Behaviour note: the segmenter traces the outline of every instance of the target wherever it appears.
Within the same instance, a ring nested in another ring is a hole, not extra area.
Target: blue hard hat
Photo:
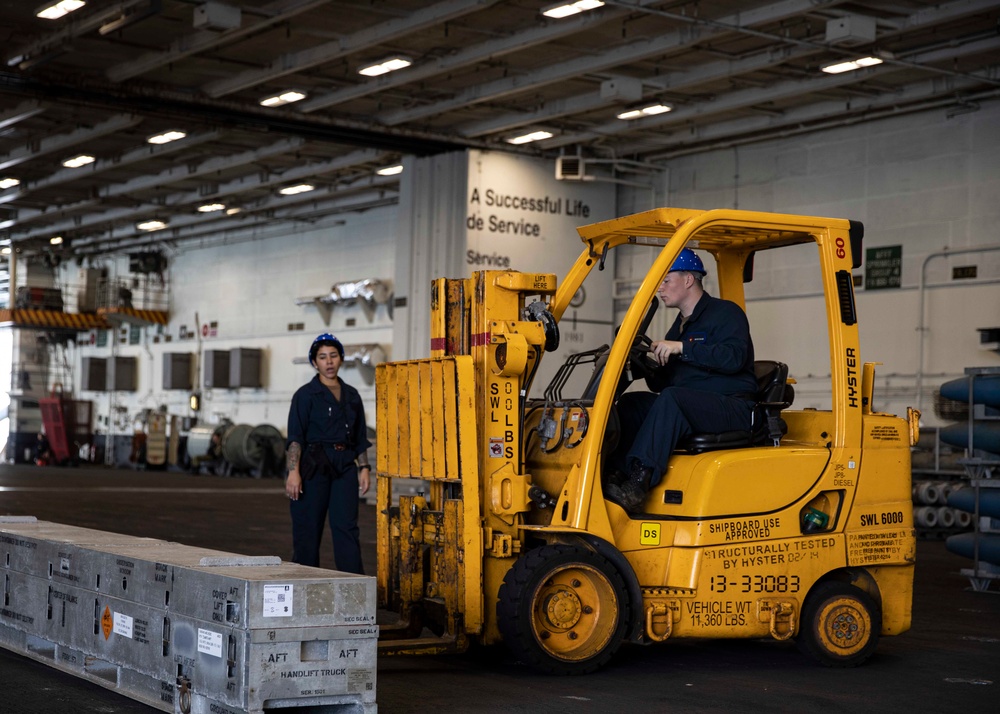
[[[703,277],[707,272],[700,257],[689,248],[684,248],[675,260],[668,272],[683,271],[700,273]]]
[[[323,333],[316,337],[311,346],[308,353],[310,364],[315,365],[315,357],[320,348],[325,345],[334,347],[338,352],[342,360],[344,356],[344,349],[342,344],[337,337],[329,333]]]

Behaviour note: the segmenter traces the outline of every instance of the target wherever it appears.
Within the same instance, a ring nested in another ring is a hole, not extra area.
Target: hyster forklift
[[[437,279],[432,286],[430,358],[382,364],[377,369],[378,586],[380,607],[399,613],[399,623],[382,628],[385,652],[462,651],[472,643],[505,643],[519,660],[542,671],[559,674],[589,673],[606,664],[624,641],[646,644],[680,638],[764,638],[795,640],[802,650],[829,667],[855,666],[870,658],[881,635],[898,635],[910,627],[915,548],[911,498],[910,447],[917,441],[919,412],[908,410],[907,420],[873,410],[874,363],[862,363],[851,269],[860,267],[863,226],[855,221],[732,210],[707,211],[663,208],[580,227],[583,251],[559,287],[555,275],[483,270],[466,279]],[[714,260],[719,295],[745,308],[744,284],[753,278],[755,256],[798,246],[818,268],[828,330],[831,382],[826,407],[791,409],[794,393],[785,363],[760,360],[755,425],[751,431],[693,435],[673,454],[661,481],[632,515],[605,497],[607,456],[619,439],[616,401],[649,368],[649,328],[658,286],[685,245]],[[538,399],[527,396],[544,353],[558,346],[560,320],[591,271],[604,268],[611,251],[627,245],[657,246],[651,266],[609,344],[569,356]],[[393,482],[399,478],[423,480],[424,488],[393,500]]]

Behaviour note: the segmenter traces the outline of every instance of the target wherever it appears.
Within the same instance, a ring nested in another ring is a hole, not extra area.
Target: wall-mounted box
[[[106,391],[107,387],[107,359],[98,357],[84,357],[82,360],[81,391]]]
[[[255,348],[234,348],[230,352],[229,374],[230,388],[259,388],[263,386],[262,377],[262,350]]]
[[[241,8],[213,0],[210,0],[194,8],[193,27],[200,30],[223,31],[239,28],[241,24]]]
[[[193,353],[179,353],[165,352],[163,356],[163,390],[192,390]]]
[[[203,354],[203,388],[230,388],[230,352],[226,350],[205,350]]]

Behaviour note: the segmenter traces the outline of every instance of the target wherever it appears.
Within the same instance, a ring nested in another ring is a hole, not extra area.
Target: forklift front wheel
[[[602,556],[581,546],[558,544],[534,549],[521,556],[508,573],[499,591],[498,623],[506,645],[519,660],[539,670],[554,674],[585,674],[596,670],[608,662],[623,641],[630,611],[624,580],[614,566]]]
[[[801,650],[825,666],[834,667],[853,667],[861,664],[873,654],[877,646],[881,628],[881,611],[875,600],[863,590],[840,581],[832,581],[819,584],[809,596],[803,610],[797,642]]]

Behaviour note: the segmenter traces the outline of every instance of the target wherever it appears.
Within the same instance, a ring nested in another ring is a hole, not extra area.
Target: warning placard
[[[110,608],[106,606],[101,618],[101,626],[103,634],[106,640],[110,637],[111,632],[113,631],[114,621]]]

